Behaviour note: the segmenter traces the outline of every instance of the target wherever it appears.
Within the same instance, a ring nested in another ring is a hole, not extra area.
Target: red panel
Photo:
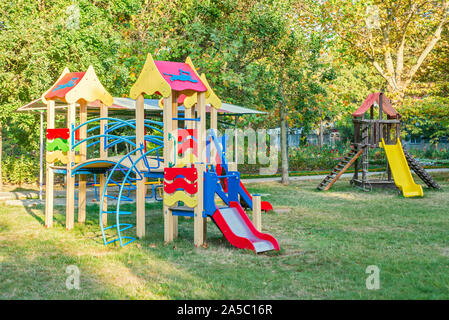
[[[164,171],[164,179],[167,180],[174,180],[177,176],[182,175],[186,179],[190,181],[191,182],[193,182],[197,180],[197,169],[195,168],[165,168]]]
[[[177,178],[171,183],[164,181],[164,191],[170,194],[175,192],[178,189],[182,189],[187,193],[192,195],[197,193],[198,189],[197,182],[191,183],[187,182],[186,180],[181,178]]]
[[[80,140],[80,130],[79,129],[75,131],[75,138],[76,140]]]
[[[208,91],[206,87],[188,64],[179,62],[163,61],[154,61],[156,66],[163,77],[173,90],[180,92],[181,91],[190,90],[198,92],[203,92]]]
[[[273,211],[273,208],[271,204],[267,201],[262,201],[261,204],[261,210],[266,212],[271,211]]]
[[[85,72],[73,72],[67,74],[51,88],[49,92],[45,95],[45,99],[53,100],[58,98],[64,100],[66,94],[76,86],[81,80],[85,74]]]
[[[55,129],[47,129],[47,131],[46,135],[47,139],[52,140],[58,138],[65,139],[65,140],[69,139],[70,135],[70,130],[67,128],[57,128]]]

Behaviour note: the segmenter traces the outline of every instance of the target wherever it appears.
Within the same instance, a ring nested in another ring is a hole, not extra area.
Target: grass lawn
[[[367,193],[351,187],[347,180],[338,181],[329,192],[319,192],[315,188],[319,181],[297,181],[286,187],[276,183],[248,184],[249,191],[260,193],[276,207],[291,207],[291,212],[263,214],[263,229],[278,238],[281,252],[256,255],[251,252],[235,249],[228,244],[213,223],[208,223],[208,247],[194,249],[193,244],[193,221],[179,217],[179,239],[168,245],[163,244],[163,222],[160,203],[147,206],[147,238],[122,248],[103,245],[98,225],[97,206],[88,207],[88,222],[84,225],[76,224],[74,231],[65,231],[64,207],[55,209],[55,227],[46,231],[43,226],[44,216],[43,207],[26,208],[0,205],[0,299],[449,299],[449,173],[437,176],[444,191],[435,191],[424,188],[424,198],[408,199],[391,190],[379,190]],[[66,267],[75,264],[81,271],[80,290],[66,290]],[[366,289],[366,269],[371,264],[380,268],[380,290]]]

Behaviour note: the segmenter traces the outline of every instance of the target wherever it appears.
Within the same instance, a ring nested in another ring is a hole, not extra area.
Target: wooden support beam
[[[195,207],[194,216],[194,243],[195,247],[203,246],[206,241],[207,227],[206,219],[203,216],[204,205],[203,201],[204,201],[203,195],[204,183],[203,178],[204,180],[204,172],[206,169],[206,165],[203,163],[195,165],[198,171],[198,178],[197,182],[198,188],[198,194],[197,192],[198,202],[197,207]]]
[[[176,92],[172,92],[172,100],[171,104],[172,112],[172,119],[174,118],[178,118],[178,96],[179,96]],[[172,214],[173,224],[172,222],[173,230],[173,239],[176,239],[178,236],[178,216],[173,216]],[[178,139],[178,120],[172,120],[172,136],[177,143]],[[177,155],[178,154],[177,149],[177,144],[176,142],[174,153],[175,151]]]
[[[193,107],[185,109],[185,118],[195,118],[195,106],[193,106]],[[194,129],[195,127],[195,122],[191,121],[185,121],[184,124],[186,129]],[[194,151],[190,148],[184,152],[184,157],[187,157],[185,158],[190,159],[193,152]]]
[[[144,176],[143,179],[136,181],[136,233],[138,238],[141,238],[145,236],[145,202],[146,184],[145,186],[146,179]],[[144,145],[145,130],[144,121],[144,97],[142,93],[137,97],[136,104],[136,143],[137,149]],[[144,166],[143,160],[138,164],[137,164],[135,169],[142,170]],[[135,155],[140,157],[140,152]]]
[[[199,162],[206,163],[206,152],[205,148],[206,144],[206,116],[205,95],[204,91],[197,94],[198,98],[197,103],[198,117],[201,119],[198,123],[197,141],[198,147],[198,158]]]
[[[262,231],[262,227],[261,208],[261,196],[259,195],[252,195],[252,206],[253,208],[252,221],[256,229],[260,232]]]
[[[102,220],[103,226],[106,226],[108,218],[107,214],[101,214],[101,211],[107,211],[107,199],[106,194],[103,200],[103,205],[100,209],[100,215]],[[100,158],[107,158],[108,154],[107,150],[105,148],[105,144],[106,140],[103,136],[100,139]],[[100,106],[100,118],[108,118],[108,107],[102,104]],[[103,192],[106,182],[107,178],[106,174],[100,174],[99,181],[100,179],[100,192]],[[104,135],[108,124],[107,120],[100,120],[100,135]]]
[[[330,189],[332,185],[336,182],[345,171],[357,160],[362,153],[363,153],[364,149],[360,149],[354,156],[341,170],[331,181],[323,190],[325,191]]]
[[[169,140],[169,136],[172,132],[172,98],[173,92],[169,97],[163,98],[163,112],[164,134],[164,167],[168,169],[170,162],[174,162],[173,155],[173,146],[174,148],[173,140]],[[164,240],[166,244],[174,240],[173,233],[173,216],[168,206],[165,201],[165,191],[164,193],[163,213],[164,219]]]
[[[203,197],[204,187],[204,183],[203,179],[206,168],[206,116],[205,93],[203,92],[197,94],[197,110],[200,120],[198,123],[197,135],[198,155],[198,159],[199,163],[196,166],[198,173],[198,178],[197,183],[198,187],[198,191],[197,195],[198,199],[198,204],[195,209],[194,222],[194,244],[196,247],[201,246],[205,243],[207,230],[207,220],[203,218],[204,201]]]
[[[218,136],[217,129],[217,109],[211,106],[210,117],[210,129],[214,131],[217,136]],[[209,163],[216,164],[216,160],[217,150],[214,143],[211,143],[210,148],[210,155],[211,158]]]
[[[86,219],[86,203],[87,181],[87,175],[79,175],[78,200],[78,222],[84,223]],[[87,104],[85,100],[80,101],[80,109],[79,118],[80,124],[87,122]],[[87,156],[87,143],[82,143],[79,147],[79,154],[81,162],[85,161]],[[87,126],[84,126],[79,129],[79,133],[80,141],[87,138]]]
[[[45,228],[51,228],[53,225],[54,201],[54,173],[53,169],[47,161],[46,166],[46,191],[45,214]],[[50,99],[47,103],[47,129],[53,129],[55,126],[55,101]]]
[[[237,171],[237,162],[229,162],[228,165],[228,170],[231,171]]]
[[[74,226],[74,214],[75,192],[75,178],[72,174],[72,168],[75,162],[75,152],[72,148],[72,139],[75,133],[71,129],[75,126],[76,110],[76,103],[70,103],[67,108],[67,126],[70,131],[69,145],[68,158],[67,168],[66,183],[66,229],[71,230]]]

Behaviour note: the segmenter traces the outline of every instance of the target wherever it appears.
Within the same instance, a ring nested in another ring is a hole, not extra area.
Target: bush
[[[422,150],[414,148],[411,148],[408,150],[415,158],[420,159],[443,160],[448,160],[449,158],[449,148],[426,147],[425,147]]]
[[[39,176],[39,159],[28,155],[14,156],[4,155],[2,159],[2,178],[4,183],[21,185],[25,183],[30,184],[37,183]]]
[[[325,145],[321,149],[317,146],[307,144],[303,147],[298,147],[289,149],[289,159],[290,171],[317,170],[324,170],[331,169],[349,149],[349,145],[342,145],[333,147]]]

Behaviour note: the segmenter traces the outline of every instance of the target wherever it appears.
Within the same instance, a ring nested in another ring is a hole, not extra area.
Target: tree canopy
[[[18,107],[39,97],[55,80],[66,66],[71,70],[84,70],[92,64],[104,86],[113,96],[127,96],[142,67],[148,51],[158,60],[182,61],[189,55],[200,70],[206,74],[215,91],[224,101],[267,111],[269,117],[248,117],[242,122],[253,127],[280,127],[284,135],[287,127],[302,127],[305,133],[317,127],[320,121],[343,121],[371,92],[387,90],[404,114],[408,131],[418,133],[411,125],[422,118],[444,119],[449,91],[448,0],[368,0],[299,0],[151,0],[75,1],[63,0],[45,1],[19,0],[0,2],[0,121],[8,138],[4,151],[11,154],[34,153],[38,150],[38,115],[14,113]],[[446,134],[441,122],[427,126],[435,139]],[[286,152],[283,156],[285,170]]]

